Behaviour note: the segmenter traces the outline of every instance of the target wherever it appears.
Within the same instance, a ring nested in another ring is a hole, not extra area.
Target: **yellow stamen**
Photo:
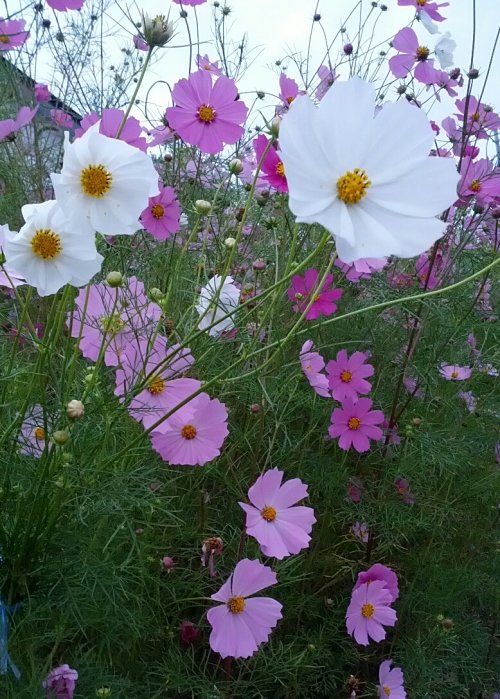
[[[261,514],[262,518],[268,522],[273,522],[276,518],[277,513],[275,509],[276,508],[274,508],[270,506],[266,506],[261,510]]]
[[[456,379],[460,376],[459,375],[457,371],[452,371],[450,375],[452,377],[450,378]]]
[[[383,690],[387,697],[391,695],[391,689],[387,686],[383,686]],[[418,0],[417,1],[418,3]]]
[[[373,605],[369,603],[367,603],[362,606],[361,612],[363,617],[366,618],[372,618],[375,612],[375,609]]]
[[[419,46],[417,49],[416,53],[416,57],[418,61],[423,61],[427,60],[428,57],[430,52],[428,48],[424,46]]]
[[[424,7],[426,5],[427,1],[428,0],[416,0],[416,4],[421,7]]]
[[[245,599],[242,597],[233,597],[228,600],[227,605],[231,613],[235,614],[239,614],[243,612],[245,608]]]
[[[164,216],[165,212],[164,207],[160,204],[154,204],[151,209],[151,213],[154,219],[158,220],[162,218]]]
[[[361,425],[361,422],[359,418],[355,417],[351,417],[348,421],[348,425],[349,429],[354,430],[358,430]]]
[[[110,191],[112,183],[112,174],[106,169],[104,165],[100,164],[98,165],[90,165],[84,168],[80,174],[80,183],[83,193],[90,197],[97,198],[101,198],[107,194]]]
[[[279,162],[276,166],[276,174],[281,177],[285,177],[285,171],[284,166],[282,162]]]
[[[470,187],[470,189],[474,192],[479,192],[481,188],[481,183],[479,180],[475,179],[471,182]]]
[[[33,433],[36,440],[40,441],[44,441],[45,439],[45,429],[42,427],[36,427]]]
[[[340,378],[342,382],[347,383],[351,381],[352,377],[352,373],[346,370],[345,370],[340,373]]]
[[[338,179],[336,185],[338,198],[346,204],[355,204],[363,199],[371,183],[365,171],[356,168],[352,171],[348,171]]]
[[[195,438],[197,434],[197,432],[196,428],[192,425],[186,425],[182,428],[181,433],[182,437],[187,440],[191,440]]]
[[[151,395],[155,396],[159,395],[164,391],[166,387],[166,383],[163,378],[159,376],[152,379],[151,383],[149,384],[148,389]]]
[[[216,116],[216,112],[214,108],[208,105],[202,105],[198,111],[198,116],[199,120],[205,123],[209,123],[213,122]]]
[[[9,36],[4,34],[0,34],[0,44],[2,44],[6,45],[10,43],[10,38]]]
[[[31,245],[32,251],[36,256],[45,261],[48,260],[54,260],[59,256],[62,250],[61,240],[59,235],[50,229],[37,229],[31,241]]]

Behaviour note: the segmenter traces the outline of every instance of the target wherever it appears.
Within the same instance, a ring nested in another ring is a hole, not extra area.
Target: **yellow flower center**
[[[284,166],[282,162],[279,162],[276,166],[276,174],[281,177],[285,177],[285,171]]]
[[[355,417],[351,417],[348,421],[348,425],[349,429],[354,430],[358,430],[361,425],[361,422],[359,418]]]
[[[233,597],[228,600],[227,605],[231,613],[235,614],[239,614],[243,612],[245,608],[245,599],[240,596],[238,597]]]
[[[475,111],[477,112],[472,113],[470,117],[471,121],[476,122],[480,120],[480,116],[479,112]]]
[[[148,387],[148,391],[149,391],[151,395],[155,396],[161,394],[165,390],[166,386],[166,382],[159,376],[152,379]]]
[[[452,371],[450,375],[452,379],[457,379],[459,375],[457,371]]]
[[[99,321],[103,330],[104,331],[112,335],[116,334],[122,330],[125,324],[118,313],[114,313],[110,316],[100,316]]]
[[[426,5],[427,1],[428,0],[416,0],[416,4],[421,7],[424,7]]]
[[[286,98],[286,102],[290,105],[294,100],[295,98],[290,96]]]
[[[80,174],[80,185],[85,195],[95,198],[101,198],[110,191],[112,183],[112,174],[106,169],[104,165],[100,164],[98,165],[90,165],[84,168]]]
[[[479,192],[481,188],[481,183],[479,180],[475,179],[471,182],[470,189],[475,192]]]
[[[365,196],[367,191],[371,184],[365,171],[356,168],[352,171],[348,171],[338,179],[336,185],[338,198],[346,204],[356,204]]]
[[[216,112],[212,106],[206,105],[202,105],[198,111],[198,118],[201,122],[208,123],[212,123],[216,116]]]
[[[5,45],[10,43],[10,38],[9,36],[4,34],[0,34],[0,44],[4,44]]]
[[[261,514],[262,518],[268,522],[273,522],[276,518],[277,513],[275,509],[276,508],[274,508],[270,506],[266,506],[261,510]]]
[[[33,433],[36,440],[40,441],[44,441],[45,439],[45,429],[42,427],[36,427]]]
[[[430,52],[428,48],[424,46],[419,46],[417,49],[416,53],[416,57],[418,61],[423,61],[427,60],[428,57]]]
[[[59,256],[62,250],[61,240],[59,235],[50,229],[37,229],[31,241],[32,252],[38,257],[43,260],[54,260]]]
[[[362,606],[361,612],[363,617],[366,618],[370,618],[374,616],[375,610],[374,606],[370,603],[367,603]]]
[[[349,371],[345,370],[340,373],[340,378],[342,382],[346,383],[350,382],[352,378],[352,373]]]
[[[189,425],[186,425],[182,428],[181,433],[182,437],[187,440],[191,440],[195,438],[197,434],[197,432],[196,428],[192,425],[187,424]]]
[[[165,211],[164,207],[160,204],[154,204],[151,209],[151,213],[154,219],[158,220],[162,218],[164,216],[165,212]]]
[[[387,697],[391,695],[391,689],[387,686],[383,686],[383,690]],[[419,1],[419,0],[417,0],[417,4]],[[421,1],[423,0],[420,0]],[[425,0],[424,1],[425,3]]]

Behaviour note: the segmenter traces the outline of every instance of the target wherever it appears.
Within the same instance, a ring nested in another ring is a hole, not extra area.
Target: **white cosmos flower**
[[[78,225],[68,220],[56,201],[48,201],[43,203],[23,207],[22,212],[26,222],[18,233],[7,233],[4,245],[5,254],[9,265],[25,278],[30,286],[36,287],[40,297],[53,294],[64,285],[83,286],[100,270],[103,258],[97,251],[95,245],[95,233],[83,222]]]
[[[85,219],[93,229],[105,235],[133,234],[141,227],[139,216],[147,206],[149,198],[158,194],[158,175],[151,159],[147,154],[121,140],[111,138],[100,134],[97,123],[81,137],[70,143],[68,133],[66,137],[62,173],[51,175],[57,201],[70,219],[77,222]]]
[[[202,288],[196,309],[201,317],[198,327],[200,330],[204,330],[210,325],[237,308],[240,297],[240,290],[234,285],[232,276],[227,276],[222,285],[222,277],[219,275],[214,275],[209,281],[206,286]],[[222,320],[209,330],[209,336],[215,336],[228,331],[236,326],[231,316]],[[216,296],[220,288],[220,294]]]
[[[451,38],[451,34],[447,32],[440,37],[436,43],[434,51],[440,65],[443,70],[454,65],[453,51],[456,49],[456,42]]]
[[[280,149],[288,183],[290,208],[300,222],[321,224],[335,237],[338,257],[348,264],[360,258],[389,256],[412,257],[423,252],[445,232],[446,223],[434,218],[456,200],[456,187],[459,177],[452,158],[429,157],[434,135],[425,113],[404,100],[387,104],[375,115],[376,98],[373,86],[358,77],[345,82],[336,81],[316,108],[308,96],[297,97],[284,117],[280,129]]]
[[[26,283],[24,279],[13,269],[12,269],[4,258],[4,252],[3,250],[6,237],[15,233],[11,231],[6,223],[5,225],[0,225],[0,257],[2,261],[0,269],[0,286],[4,286],[10,288],[16,287]]]

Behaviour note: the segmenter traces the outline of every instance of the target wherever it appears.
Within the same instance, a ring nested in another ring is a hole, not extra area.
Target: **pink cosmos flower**
[[[406,699],[406,693],[403,686],[404,678],[401,668],[398,667],[390,668],[394,661],[390,660],[386,660],[381,663],[379,670],[379,685],[378,689],[380,699],[387,699],[388,696],[392,699]]]
[[[299,94],[299,89],[298,85],[294,79],[288,78],[283,72],[279,79],[279,83],[280,91],[279,96],[287,109]]]
[[[357,283],[362,279],[369,279],[373,273],[379,271],[384,268],[387,263],[387,258],[361,258],[350,264],[343,262],[338,257],[335,261],[334,265],[344,273],[347,279],[353,283]]]
[[[38,106],[33,109],[26,106],[20,108],[15,119],[8,119],[0,121],[0,141],[12,135],[32,121],[38,109]]]
[[[80,128],[75,131],[75,138],[81,137],[94,124],[99,123],[99,133],[114,139],[119,129],[125,112],[117,108],[109,108],[103,110],[101,118],[97,113],[93,112],[84,116],[81,121]],[[122,130],[119,139],[140,150],[146,152],[148,145],[145,138],[142,135],[142,127],[139,121],[133,117],[128,117]]]
[[[35,404],[27,414],[22,423],[18,440],[19,444],[19,453],[34,458],[40,458],[46,447],[47,439],[46,428],[51,429],[51,425],[45,423],[46,417],[44,411],[41,405]]]
[[[48,6],[55,10],[65,12],[69,10],[80,10],[84,4],[85,0],[47,0]]]
[[[352,446],[360,453],[370,450],[370,438],[377,441],[382,438],[384,432],[377,426],[384,421],[384,413],[379,410],[371,410],[372,402],[369,398],[361,398],[355,403],[350,399],[345,399],[342,403],[342,407],[334,410],[331,417],[331,424],[328,431],[331,438],[339,437],[338,447],[346,451]]]
[[[171,235],[179,230],[179,225],[181,210],[175,191],[172,187],[161,187],[159,194],[149,199],[148,207],[143,212],[140,217],[143,227],[159,241],[167,240]]]
[[[450,97],[455,97],[458,93],[454,88],[458,86],[458,82],[452,78],[446,71],[432,68],[432,71],[427,71],[426,79],[421,81],[428,85],[428,89],[432,86],[438,89],[434,89],[434,94],[437,100],[441,102],[440,91],[445,90]]]
[[[219,456],[222,445],[228,434],[227,421],[228,416],[226,406],[216,399],[210,399],[209,394],[202,393],[174,413],[151,433],[151,440],[153,448],[158,452],[163,459],[172,465],[197,465],[201,466]]]
[[[352,525],[351,530],[354,536],[360,540],[364,544],[368,543],[369,537],[369,531],[368,527],[366,523],[361,523],[358,521]]]
[[[449,2],[439,3],[430,0],[398,0],[398,5],[403,6],[412,6],[419,12],[423,11],[429,15],[431,19],[438,22],[446,20],[438,11],[439,8],[449,6]]]
[[[180,638],[182,642],[187,645],[193,645],[197,643],[200,639],[201,635],[200,629],[192,622],[188,620],[182,620],[180,627]]]
[[[399,53],[389,59],[389,67],[391,71],[396,78],[405,78],[415,65],[414,77],[419,81],[425,83],[428,79],[432,80],[433,61],[429,59],[430,50],[424,46],[420,46],[418,40],[416,33],[410,27],[405,27],[396,34],[393,41],[393,46]]]
[[[487,159],[481,159],[475,162],[470,158],[463,158],[461,170],[461,179],[458,186],[458,191],[460,199],[466,204],[473,197],[480,206],[486,207],[500,200],[500,169],[495,167],[493,163]]]
[[[347,496],[346,500],[351,502],[358,505],[361,501],[363,493],[362,485],[351,480],[347,486]]]
[[[273,556],[280,560],[309,546],[311,528],[316,521],[313,508],[302,506],[295,506],[297,502],[309,496],[307,486],[298,479],[293,479],[282,483],[284,472],[277,469],[271,469],[260,476],[248,492],[248,497],[250,504],[239,502],[240,507],[246,512],[246,528],[247,534],[255,538],[259,543],[264,556]]]
[[[43,84],[39,84],[35,84],[34,92],[35,100],[38,102],[45,102],[51,100],[51,94],[47,85]]]
[[[346,624],[348,633],[353,636],[357,643],[364,646],[368,645],[371,639],[377,642],[384,640],[386,636],[384,626],[394,626],[397,619],[396,611],[390,607],[391,601],[391,594],[384,581],[376,580],[370,583],[365,583],[353,590],[350,603],[346,613]]]
[[[319,276],[317,270],[313,269],[309,269],[305,271],[304,277],[298,275],[294,275],[291,280],[291,286],[287,291],[289,300],[295,303],[293,307],[293,311],[302,313],[306,308],[310,302],[311,296],[314,292],[314,300],[305,317],[306,320],[312,320],[317,319],[320,315],[329,316],[335,313],[337,307],[334,302],[340,299],[343,293],[341,289],[330,288],[333,284],[333,275],[328,274],[321,289],[316,288]]]
[[[317,100],[321,100],[334,82],[338,77],[335,68],[331,69],[327,65],[322,65],[318,68],[317,75],[320,79],[320,82],[315,91],[315,96]]]
[[[469,367],[463,367],[455,365],[451,365],[441,364],[439,371],[440,375],[447,380],[460,381],[469,379],[472,374],[472,369]]]
[[[172,93],[175,106],[168,108],[166,114],[169,124],[185,142],[199,147],[202,152],[213,154],[220,152],[226,144],[234,144],[244,134],[243,124],[247,115],[247,107],[239,98],[235,82],[224,76],[219,76],[212,86],[212,78],[208,71],[200,70],[190,75],[188,79],[182,79],[175,84]]]
[[[337,354],[335,360],[330,360],[326,366],[326,370],[329,380],[329,387],[332,392],[332,397],[340,402],[348,398],[355,401],[361,394],[366,394],[370,392],[372,386],[366,379],[374,374],[374,367],[370,364],[365,364],[368,357],[367,353],[356,351],[349,357],[346,350],[340,350]]]
[[[196,62],[197,66],[200,70],[204,70],[208,71],[214,75],[221,76],[222,74],[217,61],[215,62],[211,62],[206,54],[202,56],[198,54],[196,57]]]
[[[71,116],[64,111],[59,109],[51,109],[50,113],[52,120],[55,124],[61,128],[70,129],[74,126],[74,122]]]
[[[0,17],[0,53],[2,50],[6,52],[14,48],[18,48],[24,44],[30,35],[30,33],[24,30],[25,24],[26,24],[25,20],[5,20]]]
[[[261,166],[261,173],[262,179],[279,192],[284,193],[288,193],[288,186],[285,173],[284,166],[282,162],[278,151],[271,145],[265,156]],[[269,141],[265,136],[261,134],[253,141],[257,164],[261,162],[265,150]]]
[[[415,264],[415,270],[418,280],[420,288],[425,288],[431,290],[439,286],[440,282],[440,278],[436,274],[437,267],[436,262],[431,269],[428,255],[424,253],[417,260]]]
[[[42,686],[47,690],[47,699],[73,699],[75,689],[78,678],[78,672],[69,667],[66,663],[50,671]]]
[[[486,139],[490,136],[488,132],[500,129],[500,116],[496,113],[488,105],[479,102],[477,98],[471,95],[468,99],[466,98],[460,100],[456,100],[455,104],[459,112],[456,116],[461,123],[466,125],[467,133],[477,139]],[[467,112],[467,120],[465,120],[465,112]]]
[[[409,505],[413,505],[415,502],[415,497],[412,492],[409,481],[406,479],[399,477],[395,479],[394,484],[397,493],[401,498],[404,504]]]
[[[384,583],[391,596],[390,603],[394,602],[399,596],[398,580],[395,572],[390,568],[382,564],[377,563],[371,566],[367,571],[363,571],[358,574],[357,580],[353,588],[355,590],[367,583],[371,583],[375,581],[380,581]]]
[[[133,43],[135,48],[141,51],[145,52],[149,51],[149,47],[147,43],[142,37],[138,35],[134,35],[133,38]]]
[[[173,2],[177,4],[181,4],[185,6],[197,6],[205,3],[208,0],[173,0]]]
[[[207,618],[212,628],[209,641],[211,649],[223,657],[248,658],[258,649],[259,645],[267,640],[272,630],[281,618],[282,605],[274,599],[266,597],[249,597],[257,592],[277,583],[276,574],[268,567],[256,560],[243,559],[237,565],[229,578],[211,598],[222,603],[208,611]]]
[[[322,372],[325,366],[325,362],[323,358],[319,353],[312,351],[314,346],[312,341],[308,340],[302,346],[300,354],[300,361],[302,369],[311,386],[317,394],[323,397],[330,397],[328,378]]]

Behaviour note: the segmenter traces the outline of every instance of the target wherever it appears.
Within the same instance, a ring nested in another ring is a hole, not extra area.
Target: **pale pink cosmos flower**
[[[353,283],[357,283],[361,280],[368,279],[372,276],[372,274],[383,269],[387,263],[387,258],[361,258],[349,264],[337,258],[334,264],[337,267],[344,273],[347,279]]]
[[[392,699],[406,699],[406,693],[403,686],[404,678],[401,668],[397,667],[391,668],[393,661],[391,660],[386,660],[381,663],[379,670],[379,685],[378,690],[380,699],[387,699],[388,696]]]
[[[368,527],[366,523],[361,523],[358,521],[351,526],[351,531],[355,537],[365,544],[368,543],[369,537],[369,531]]]
[[[259,543],[264,556],[273,556],[280,560],[309,546],[312,525],[316,522],[313,509],[305,506],[297,506],[296,503],[308,496],[308,488],[303,482],[296,478],[282,483],[284,472],[277,469],[271,469],[260,476],[248,492],[248,497],[250,504],[239,502],[240,507],[246,512],[246,530],[248,535],[254,537]]]
[[[185,6],[198,6],[208,1],[206,0],[173,0],[173,2],[177,4],[181,4]]]
[[[160,193],[154,197],[149,198],[148,206],[142,213],[140,219],[144,229],[150,233],[155,238],[160,241],[166,240],[180,229],[179,223],[181,214],[181,208],[176,196],[175,190],[171,187],[165,187],[160,184]]]
[[[435,2],[432,0],[398,0],[398,5],[403,6],[410,6],[415,8],[417,12],[424,12],[433,20],[439,22],[446,19],[438,12],[439,8],[449,6],[449,2],[439,3]]]
[[[320,82],[315,91],[315,96],[317,100],[321,100],[334,82],[338,78],[335,68],[331,69],[325,65],[321,65],[317,71],[317,75],[320,79]]]
[[[475,161],[468,157],[464,157],[462,161],[461,175],[461,179],[458,186],[458,191],[460,199],[457,203],[460,204],[460,200],[466,205],[474,197],[476,202],[481,206],[485,207],[500,200],[500,169],[496,168],[493,162],[487,159],[482,159]]]
[[[329,387],[335,400],[342,401],[347,398],[355,400],[362,394],[370,393],[372,385],[365,379],[374,375],[374,369],[373,365],[365,363],[368,358],[368,354],[358,351],[355,352],[349,357],[346,350],[342,349],[337,354],[335,360],[330,360],[326,365],[326,370],[329,381]]]
[[[18,48],[24,44],[30,35],[30,33],[24,30],[26,24],[25,20],[5,20],[0,17],[0,52],[6,52],[14,48]]]
[[[201,56],[199,53],[196,57],[196,64],[199,69],[209,71],[213,75],[217,76],[221,76],[222,72],[219,67],[218,61],[211,62],[207,54]]]
[[[51,98],[51,94],[47,85],[43,84],[35,83],[34,94],[36,102],[48,102]]]
[[[78,681],[78,672],[66,664],[64,664],[50,671],[42,686],[47,690],[46,699],[73,699],[77,679]]]
[[[260,645],[267,640],[272,630],[282,616],[282,605],[274,599],[266,597],[250,597],[251,595],[277,583],[276,574],[268,567],[256,560],[243,559],[236,566],[232,574],[219,590],[210,597],[221,604],[207,611],[207,619],[212,628],[209,641],[211,649],[220,654],[222,658],[230,657],[237,658],[247,658],[253,655]]]
[[[279,83],[280,91],[279,96],[287,109],[299,94],[299,87],[295,80],[287,77],[286,74],[282,73],[279,79]]]
[[[32,458],[40,458],[45,450],[47,442],[47,429],[51,430],[51,424],[41,405],[36,404],[29,410],[22,423],[18,439],[19,447],[19,453]]]
[[[103,110],[101,118],[97,113],[92,112],[84,116],[81,121],[80,128],[75,131],[75,138],[79,138],[91,128],[94,124],[99,123],[99,133],[110,138],[116,138],[119,129],[125,114],[123,110],[116,108],[109,108]],[[143,131],[140,122],[134,117],[128,117],[120,134],[119,139],[140,150],[146,152],[148,144],[143,136]]]
[[[371,583],[375,581],[383,581],[391,596],[391,603],[399,597],[399,591],[397,575],[392,569],[380,563],[376,563],[367,570],[359,573],[357,580],[353,588],[355,590],[367,583]]]
[[[330,437],[335,438],[339,437],[338,446],[344,450],[348,450],[352,445],[358,453],[368,451],[370,447],[370,440],[379,440],[384,436],[382,431],[378,425],[384,422],[384,413],[379,410],[371,410],[372,402],[369,398],[361,398],[355,403],[350,399],[345,399],[342,403],[342,407],[334,410],[331,417],[331,424],[328,431]]]
[[[441,364],[439,371],[439,374],[444,378],[448,380],[459,381],[466,380],[470,378],[472,374],[472,369],[468,366],[463,367],[456,365],[451,365]]]
[[[489,132],[500,130],[500,116],[494,112],[492,108],[485,104],[480,102],[477,98],[472,95],[467,98],[456,100],[455,104],[458,110],[457,118],[466,128],[468,134],[476,139],[485,139],[489,138]],[[467,112],[467,120],[464,114]]]
[[[51,109],[50,113],[52,120],[55,124],[61,128],[67,129],[71,129],[74,124],[73,118],[69,114],[63,110],[59,109]]]
[[[174,413],[151,433],[151,442],[153,447],[163,459],[172,465],[182,465],[201,466],[220,455],[220,450],[228,434],[227,421],[228,416],[226,406],[216,399],[211,399],[208,394],[202,393]]]
[[[384,640],[386,636],[384,626],[394,626],[397,619],[396,611],[390,607],[391,601],[391,594],[383,581],[377,580],[370,583],[365,583],[352,591],[351,600],[346,613],[346,624],[348,633],[353,636],[357,643],[364,646],[368,645],[371,639],[377,642]]]
[[[38,109],[38,106],[33,109],[26,106],[20,108],[15,118],[15,119],[0,120],[0,141],[12,135],[28,124],[32,121]]]
[[[65,12],[69,10],[80,10],[83,6],[85,0],[47,0],[48,6],[55,10]]]
[[[405,27],[396,34],[393,40],[392,45],[399,53],[389,59],[389,67],[391,71],[396,78],[405,78],[408,73],[410,73],[415,65],[414,77],[421,82],[432,81],[433,61],[429,59],[430,51],[428,47],[420,45],[416,34],[412,28]]]
[[[408,480],[404,478],[399,477],[395,479],[394,484],[397,493],[401,498],[404,504],[409,505],[413,505],[415,502],[415,497],[411,490],[410,484]]]
[[[330,397],[330,393],[327,376],[322,372],[325,366],[325,362],[322,356],[317,352],[312,351],[314,347],[313,341],[309,340],[303,344],[300,353],[300,359],[301,367],[309,383],[316,393],[323,397]]]
[[[279,152],[272,145],[262,160],[264,153],[269,141],[262,133],[253,142],[257,164],[262,161],[260,173],[261,173],[261,178],[280,193],[288,193],[288,188],[284,166],[281,160]]]
[[[305,316],[305,320],[312,320],[317,319],[320,315],[329,316],[336,312],[337,307],[334,302],[340,299],[343,293],[342,289],[331,288],[334,282],[332,273],[327,275],[320,290],[317,286],[319,275],[316,269],[307,269],[303,277],[299,275],[294,275],[291,280],[291,286],[287,291],[288,297],[290,301],[294,302],[293,311],[303,313],[310,302],[312,296],[313,302]]]
[[[247,107],[238,97],[238,93],[234,81],[222,75],[212,84],[212,78],[208,71],[200,70],[191,74],[188,79],[181,79],[173,86],[172,95],[175,106],[168,108],[166,114],[169,124],[185,142],[197,146],[204,153],[215,154],[221,151],[226,144],[234,144],[244,133],[243,124],[247,115]]]
[[[149,51],[149,47],[147,43],[142,37],[138,35],[134,35],[133,38],[133,43],[135,48],[141,51],[145,52]]]

